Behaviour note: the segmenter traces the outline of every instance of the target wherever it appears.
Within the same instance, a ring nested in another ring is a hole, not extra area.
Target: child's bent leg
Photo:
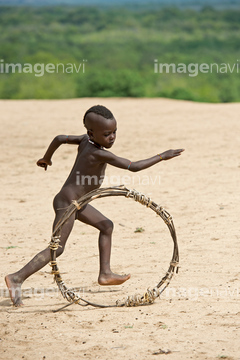
[[[15,306],[19,306],[23,305],[21,298],[21,286],[24,281],[30,276],[42,268],[50,262],[50,250],[51,249],[47,248],[40,252],[28,263],[21,269],[15,273],[7,275],[5,279],[6,284],[9,290],[10,296],[12,301]],[[72,216],[64,225],[61,232],[61,238],[60,245],[63,247],[59,247],[57,251],[57,256],[61,255],[64,249],[65,244],[70,233],[72,229],[74,221],[74,216]],[[57,221],[61,218],[63,212],[58,212],[54,224],[55,225]]]
[[[76,218],[82,222],[92,226],[96,228],[100,231],[99,238],[99,246],[100,266],[100,270],[99,274],[98,281],[100,285],[117,285],[121,284],[130,278],[130,274],[122,276],[112,272],[110,266],[111,244],[111,240],[113,228],[113,223],[92,206],[88,204],[88,205],[81,210],[76,212]]]

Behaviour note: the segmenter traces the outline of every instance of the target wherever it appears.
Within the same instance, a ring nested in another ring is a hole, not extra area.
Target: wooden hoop
[[[119,186],[111,187],[94,190],[85,195],[78,200],[74,200],[70,206],[67,209],[53,231],[49,246],[51,255],[51,260],[50,264],[52,268],[52,273],[54,274],[54,278],[63,296],[70,303],[55,311],[56,312],[61,310],[74,303],[83,306],[90,305],[96,307],[111,307],[134,306],[152,304],[157,297],[159,297],[169,284],[175,272],[178,273],[179,255],[176,233],[171,215],[167,211],[140,192],[126,188],[123,184]],[[61,230],[65,222],[78,210],[90,202],[96,199],[109,196],[125,196],[126,198],[130,198],[152,209],[157,215],[161,217],[168,227],[174,244],[173,253],[170,265],[165,275],[153,289],[147,289],[143,296],[137,295],[129,296],[123,301],[118,300],[115,305],[103,305],[92,303],[80,297],[75,291],[68,288],[62,279],[56,260],[56,252],[59,246]]]

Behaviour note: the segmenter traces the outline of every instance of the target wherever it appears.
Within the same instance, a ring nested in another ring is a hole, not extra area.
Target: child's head
[[[116,137],[116,121],[111,111],[105,107],[100,105],[96,105],[87,110],[84,116],[83,121],[85,127],[86,127],[89,138],[96,143],[104,147],[109,148],[113,145]]]
[[[101,105],[96,105],[87,110],[84,116],[83,121],[85,127],[87,128],[86,123],[86,119],[88,114],[90,113],[94,113],[100,115],[106,119],[113,119],[114,117],[111,111],[105,107]]]

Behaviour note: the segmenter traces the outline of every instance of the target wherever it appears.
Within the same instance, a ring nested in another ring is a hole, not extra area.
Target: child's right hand
[[[37,164],[40,168],[41,167],[45,168],[45,172],[47,170],[47,166],[51,166],[52,165],[52,161],[50,159],[49,161],[44,158],[41,159],[40,158],[37,162]]]
[[[177,156],[180,156],[181,154],[184,150],[185,149],[177,149],[175,150],[169,150],[162,153],[161,154],[162,159],[164,160],[168,160],[173,158]]]

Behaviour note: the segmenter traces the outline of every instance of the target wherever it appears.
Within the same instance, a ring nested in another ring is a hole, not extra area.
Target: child
[[[53,229],[60,219],[71,202],[78,199],[85,194],[97,188],[99,188],[102,182],[107,164],[134,172],[145,169],[163,160],[167,160],[175,157],[181,155],[183,149],[173,150],[169,150],[147,159],[133,162],[127,159],[119,157],[105,149],[110,149],[113,145],[116,139],[117,123],[113,115],[108,109],[103,106],[98,105],[92,107],[85,113],[83,121],[88,133],[80,136],[72,136],[60,135],[55,137],[49,146],[43,158],[37,161],[37,165],[47,170],[47,167],[52,165],[51,157],[61,144],[70,144],[79,146],[76,159],[72,169],[67,179],[59,193],[54,198],[53,205],[55,212],[55,219],[53,225]],[[73,227],[75,220],[79,220],[84,223],[93,226],[99,230],[99,245],[100,267],[98,282],[101,285],[117,285],[121,284],[130,278],[130,274],[121,276],[112,272],[110,267],[111,239],[114,223],[89,204],[87,204],[68,219],[62,228],[60,246],[57,251],[57,256],[62,255],[67,240]],[[5,279],[10,295],[12,301],[15,306],[19,306],[23,305],[21,298],[21,285],[28,277],[42,268],[50,262],[50,250],[47,248],[35,256],[31,261],[18,271],[12,274],[7,275]],[[76,174],[81,174],[81,179],[89,179],[81,184]],[[88,180],[93,178],[93,182]]]

